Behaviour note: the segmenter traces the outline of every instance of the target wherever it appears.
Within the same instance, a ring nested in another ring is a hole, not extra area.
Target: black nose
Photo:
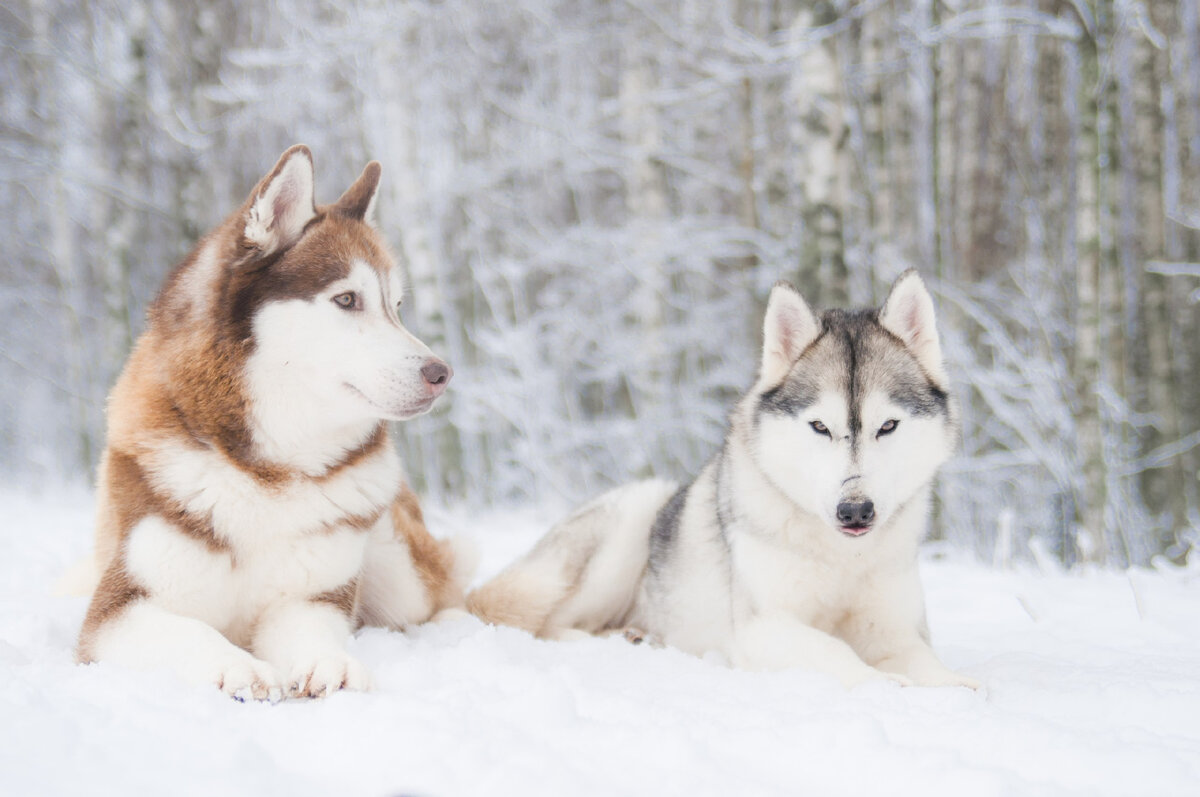
[[[869,499],[861,502],[840,502],[837,507],[837,515],[839,522],[846,526],[853,527],[862,527],[871,523],[874,517],[874,505]]]
[[[449,380],[451,375],[451,371],[448,365],[442,361],[437,359],[431,359],[424,364],[420,370],[421,375],[430,386],[437,387],[444,387]]]

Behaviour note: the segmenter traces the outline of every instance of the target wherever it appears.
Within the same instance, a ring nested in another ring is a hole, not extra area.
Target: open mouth
[[[864,535],[871,530],[872,526],[871,524],[864,524],[860,525],[840,525],[840,531],[848,536],[855,537],[859,537]]]

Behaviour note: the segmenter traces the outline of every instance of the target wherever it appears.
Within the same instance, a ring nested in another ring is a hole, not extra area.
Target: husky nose
[[[452,369],[444,362],[438,359],[430,359],[421,367],[420,372],[432,395],[436,397],[444,391],[453,373]]]
[[[837,507],[837,515],[839,522],[848,527],[864,527],[871,523],[874,518],[874,509],[873,502],[869,500],[858,502],[840,502]]]

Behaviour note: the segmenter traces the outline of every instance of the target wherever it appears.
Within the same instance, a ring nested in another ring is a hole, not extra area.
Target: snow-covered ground
[[[1117,794],[1195,794],[1200,782],[1200,572],[998,572],[962,560],[927,557],[923,568],[935,645],[947,663],[984,681],[985,692],[869,685],[848,693],[822,677],[800,673],[740,673],[672,651],[632,646],[617,638],[554,644],[468,620],[421,628],[407,635],[368,629],[353,641],[351,650],[373,669],[376,690],[313,702],[239,705],[212,689],[187,688],[166,675],[72,664],[72,645],[85,608],[84,600],[47,597],[54,579],[90,546],[91,498],[84,492],[35,496],[6,491],[0,499],[0,795],[224,795],[935,794],[960,795]],[[540,532],[548,518],[531,511],[472,517],[464,512],[431,512],[434,533],[474,536],[484,553],[482,573],[494,572]]]

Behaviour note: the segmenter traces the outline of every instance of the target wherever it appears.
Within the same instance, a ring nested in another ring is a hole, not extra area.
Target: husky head
[[[751,393],[755,454],[765,475],[795,504],[847,536],[858,537],[885,525],[913,501],[926,501],[928,487],[939,466],[950,456],[956,437],[955,418],[936,328],[932,301],[916,271],[909,270],[898,278],[881,310],[830,310],[818,319],[793,287],[781,282],[771,292],[764,324],[764,346],[759,380]]]
[[[407,419],[428,411],[453,376],[450,367],[404,327],[399,314],[404,293],[400,272],[372,221],[381,168],[373,161],[333,205],[315,205],[312,155],[307,148],[299,144],[287,150],[237,211],[206,238],[166,285],[151,319],[174,340],[194,341],[173,358],[182,372],[181,410],[201,433],[208,431],[197,424],[210,423],[211,435],[246,457],[319,469],[363,442],[382,421]]]

